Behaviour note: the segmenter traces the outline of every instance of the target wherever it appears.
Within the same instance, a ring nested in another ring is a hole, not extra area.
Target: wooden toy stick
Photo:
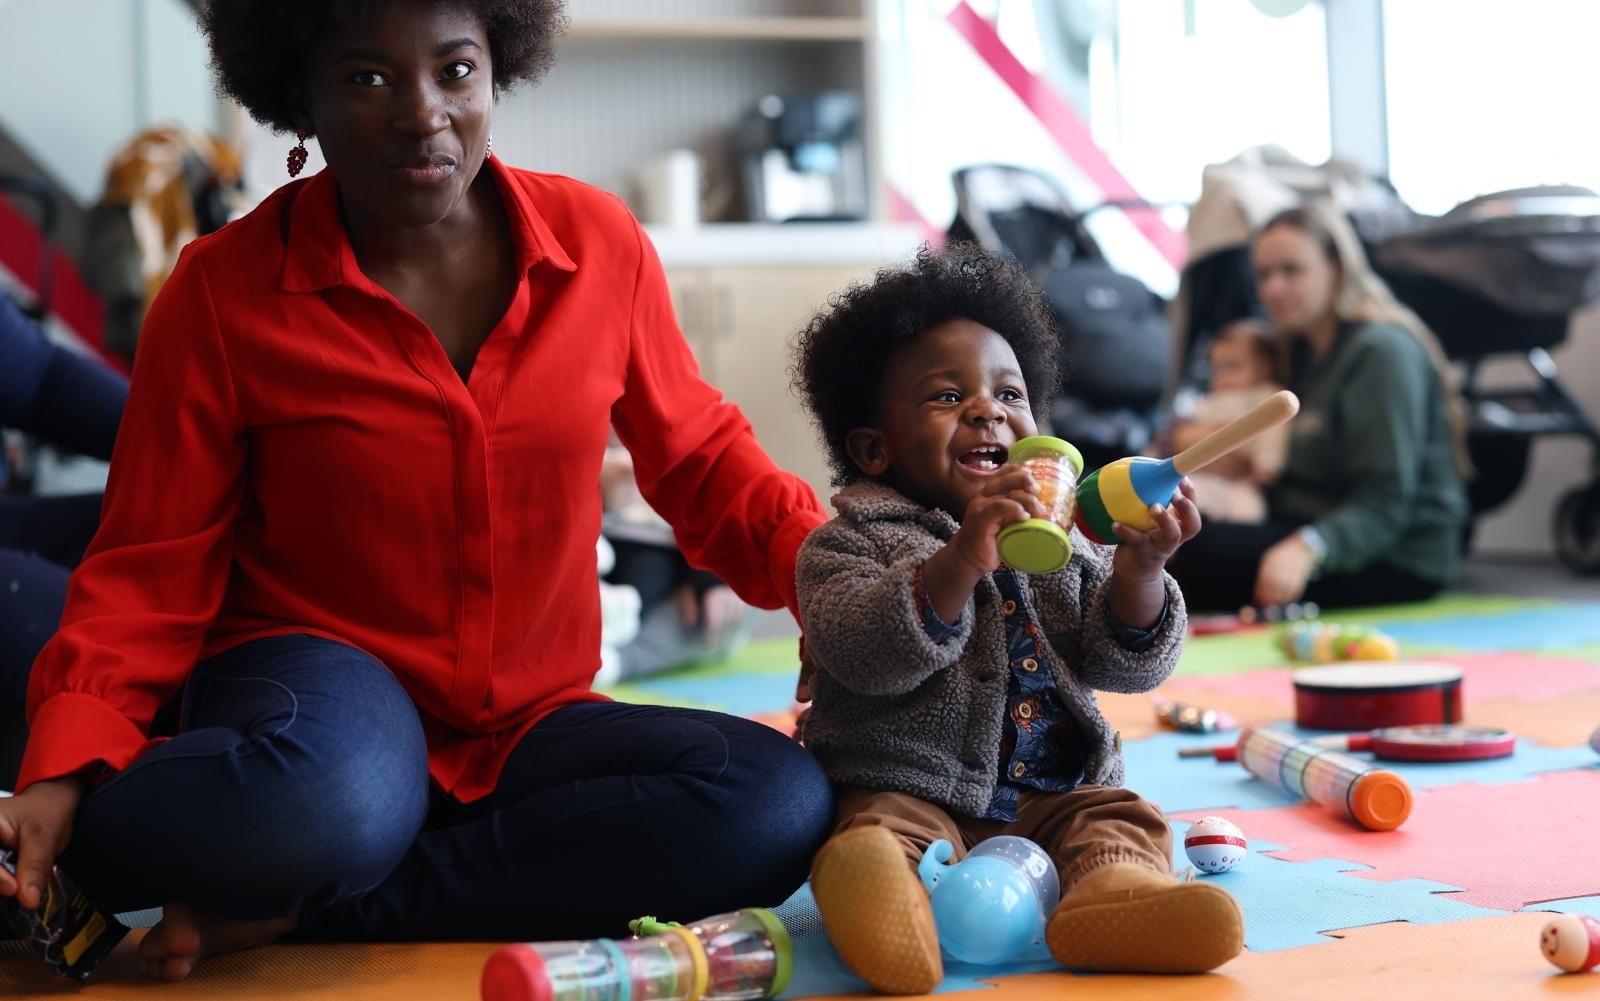
[[[1291,419],[1299,410],[1299,399],[1289,390],[1282,390],[1268,397],[1242,416],[1219,429],[1180,453],[1173,460],[1174,469],[1181,475],[1187,475],[1207,465],[1265,431]]]

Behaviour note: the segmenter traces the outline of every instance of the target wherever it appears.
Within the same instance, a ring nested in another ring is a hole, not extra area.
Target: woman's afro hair
[[[940,251],[925,245],[908,266],[880,270],[872,279],[840,293],[799,332],[793,349],[792,384],[806,406],[826,448],[835,485],[844,485],[863,476],[847,452],[846,439],[851,430],[876,424],[887,361],[892,353],[924,332],[953,319],[964,318],[994,330],[1007,341],[1018,359],[1036,418],[1043,420],[1058,388],[1059,341],[1054,322],[1041,293],[1018,265],[989,254],[973,243],[952,243]]]
[[[279,131],[294,131],[296,126],[291,107],[292,87],[304,79],[306,54],[319,34],[334,24],[356,24],[372,14],[385,0],[207,0],[200,22],[210,44],[212,68],[221,92],[241,103],[255,120]],[[523,81],[536,82],[554,62],[556,42],[566,27],[563,0],[440,0],[477,16],[485,26],[490,45],[496,93]]]

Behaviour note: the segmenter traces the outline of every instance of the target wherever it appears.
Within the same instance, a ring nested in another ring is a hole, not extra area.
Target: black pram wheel
[[[1556,555],[1567,568],[1578,575],[1589,576],[1600,574],[1600,478],[1586,485],[1570,491],[1562,497],[1555,510],[1553,529]]]

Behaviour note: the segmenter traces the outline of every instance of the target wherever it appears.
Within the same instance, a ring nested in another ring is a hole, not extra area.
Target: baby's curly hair
[[[882,269],[869,281],[840,292],[798,335],[793,349],[792,387],[802,398],[827,449],[836,487],[864,477],[846,451],[846,438],[851,430],[874,424],[889,354],[919,335],[950,320],[964,318],[994,330],[1009,343],[1019,362],[1035,417],[1043,421],[1058,387],[1059,336],[1043,296],[1019,266],[990,254],[973,243],[952,243],[940,251],[924,244],[910,266]]]
[[[279,131],[295,130],[290,97],[292,84],[304,78],[306,54],[315,38],[331,24],[356,24],[371,14],[385,0],[207,0],[200,22],[210,42],[212,71],[221,92],[237,100],[257,121]],[[443,0],[478,17],[486,28],[491,52],[494,88],[498,93],[522,81],[536,82],[554,62],[556,42],[567,26],[563,0]]]

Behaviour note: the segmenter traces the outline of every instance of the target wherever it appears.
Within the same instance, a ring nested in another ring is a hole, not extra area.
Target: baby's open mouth
[[[1007,459],[1007,450],[996,446],[986,446],[963,453],[958,460],[960,464],[972,469],[985,472],[991,472],[1004,465]]]

